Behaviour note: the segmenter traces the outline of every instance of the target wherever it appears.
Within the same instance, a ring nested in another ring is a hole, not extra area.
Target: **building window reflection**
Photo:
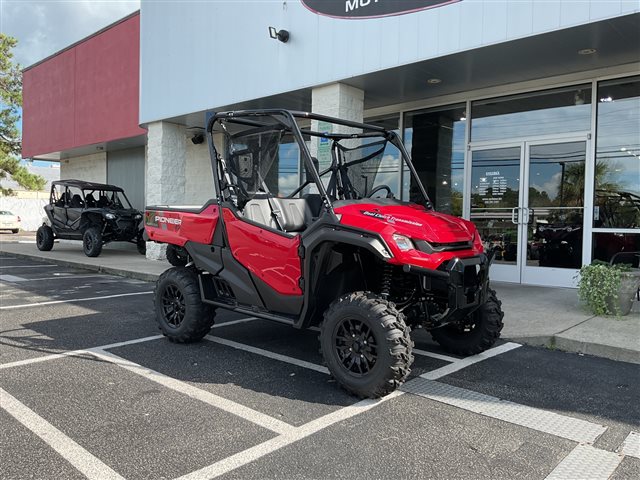
[[[404,141],[417,172],[436,210],[462,217],[466,115],[465,104],[444,108],[424,110],[406,113],[404,119]],[[418,194],[411,183],[411,177],[406,170],[403,177],[402,199],[414,201],[414,194]]]
[[[603,82],[598,85],[597,129],[597,141],[595,175],[595,194],[593,224],[594,228],[640,228],[640,76]]]
[[[526,138],[543,135],[586,131],[590,130],[592,94],[590,85],[586,84],[557,89],[478,101],[472,103],[471,140],[475,142],[493,140],[500,140],[516,138]]]

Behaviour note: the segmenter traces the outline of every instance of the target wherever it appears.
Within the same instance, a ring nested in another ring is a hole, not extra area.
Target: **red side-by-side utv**
[[[503,313],[494,291],[489,288],[490,255],[485,254],[479,234],[472,222],[434,211],[422,183],[397,133],[384,128],[314,114],[279,110],[220,112],[212,117],[206,127],[213,172],[215,197],[200,208],[147,206],[144,225],[150,240],[167,244],[180,265],[163,272],[155,287],[155,310],[161,332],[174,342],[200,341],[211,329],[217,308],[290,324],[297,328],[320,327],[320,346],[326,365],[339,384],[354,395],[375,398],[392,392],[408,377],[413,360],[410,328],[425,327],[445,350],[461,355],[477,354],[491,347],[501,334]],[[400,170],[407,201],[400,201]]]

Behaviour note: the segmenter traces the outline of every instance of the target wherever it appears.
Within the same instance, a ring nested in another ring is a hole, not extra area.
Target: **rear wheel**
[[[99,226],[93,226],[88,228],[83,235],[83,249],[86,256],[91,257],[96,257],[100,255],[103,246],[102,242],[102,238],[101,229]]]
[[[185,266],[188,262],[188,256],[187,252],[183,248],[175,246],[176,245],[168,244],[166,251],[166,257],[169,263],[174,266]]]
[[[197,274],[193,269],[181,267],[174,267],[165,271],[157,281],[154,293],[154,299],[156,315],[156,320],[162,333],[171,341],[179,343],[188,343],[198,341],[208,334],[214,324],[215,308],[202,302]]]
[[[53,248],[54,240],[54,234],[52,229],[47,225],[43,225],[36,231],[36,244],[37,248],[41,251],[49,251]]]
[[[395,306],[374,293],[368,292],[355,292],[346,295],[332,303],[325,313],[320,335],[321,351],[327,366],[333,376],[344,389],[360,397],[376,398],[390,393],[403,383],[409,374],[413,358],[412,351],[413,343],[409,336],[410,329],[405,323],[404,315],[396,310]]]
[[[13,229],[11,231],[13,234],[17,234],[19,231],[19,229]]]
[[[504,314],[501,308],[501,303],[497,298],[495,290],[489,289],[486,302],[460,324],[448,325],[431,331],[432,338],[450,353],[466,356],[480,353],[492,347],[498,338],[503,327],[503,320]]]

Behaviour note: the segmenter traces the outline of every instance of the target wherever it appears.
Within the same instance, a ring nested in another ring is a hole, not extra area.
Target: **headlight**
[[[407,237],[399,234],[394,234],[393,237],[392,237],[398,248],[402,251],[407,251],[411,250],[415,248],[413,243],[410,238]]]
[[[105,215],[105,219],[106,218],[110,220],[112,220],[116,219],[116,215],[111,213],[106,213]]]
[[[136,220],[138,220],[142,219],[142,215],[140,214],[136,214],[134,218]]]

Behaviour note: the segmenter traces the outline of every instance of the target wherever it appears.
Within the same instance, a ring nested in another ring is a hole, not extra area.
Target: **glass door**
[[[519,283],[521,274],[520,223],[522,198],[521,187],[521,166],[523,162],[523,144],[518,143],[494,148],[474,148],[471,152],[471,203],[469,219],[477,226],[486,251],[493,250],[495,254],[491,275],[494,280]]]
[[[575,277],[582,264],[584,223],[584,194],[587,140],[565,141],[552,142],[527,142],[525,150],[525,173],[524,184],[528,186],[523,192],[522,215],[520,219],[522,238],[527,240],[522,242],[521,255],[523,259],[521,283],[561,286],[574,286]]]

